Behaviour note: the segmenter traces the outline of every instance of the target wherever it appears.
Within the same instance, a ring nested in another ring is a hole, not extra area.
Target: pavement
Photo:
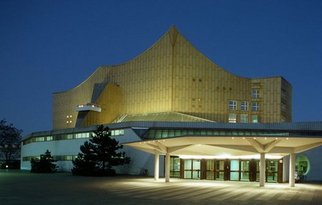
[[[271,205],[286,204],[298,205],[309,204],[322,204],[322,184],[297,184],[292,188],[286,184],[266,183],[265,187],[259,187],[259,183],[247,182],[237,182],[227,181],[223,182],[203,180],[193,180],[171,179],[171,183],[165,183],[163,178],[155,182],[152,178],[131,177],[127,176],[111,177],[87,177],[73,176],[69,173],[38,174],[20,171],[12,171],[0,170],[0,204],[11,205],[63,205],[67,204],[78,205],[94,205],[98,204],[119,205],[149,204],[158,205],[170,205],[197,204],[206,205],[210,204],[225,205],[267,204]]]

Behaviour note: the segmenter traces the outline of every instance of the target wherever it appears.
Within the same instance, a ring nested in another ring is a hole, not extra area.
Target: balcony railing
[[[86,111],[90,111],[101,112],[101,107],[99,105],[92,103],[89,103],[85,104],[77,105],[76,110],[77,112]]]

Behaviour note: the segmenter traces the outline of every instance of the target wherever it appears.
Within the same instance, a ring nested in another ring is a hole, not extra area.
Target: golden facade
[[[53,128],[58,129],[72,127],[79,127],[138,119],[142,121],[145,115],[151,121],[151,116],[164,115],[175,116],[172,121],[178,120],[177,116],[181,116],[182,121],[190,121],[191,119],[220,122],[242,122],[247,123],[258,122],[262,123],[283,122],[290,122],[292,118],[292,109],[291,98],[292,88],[290,84],[281,77],[275,77],[255,79],[245,78],[236,76],[226,71],[211,61],[190,44],[173,26],[150,48],[135,58],[121,65],[100,67],[86,80],[78,86],[67,91],[53,94]],[[171,117],[163,118],[171,122]]]

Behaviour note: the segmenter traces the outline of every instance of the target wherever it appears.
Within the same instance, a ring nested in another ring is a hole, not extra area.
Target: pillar
[[[290,153],[289,166],[289,183],[290,187],[294,187],[295,185],[295,153]]]
[[[157,152],[155,155],[155,159],[154,164],[155,162],[154,167],[154,180],[158,180],[159,178],[159,155]]]
[[[260,187],[264,187],[265,185],[265,180],[266,176],[265,172],[266,168],[265,164],[266,166],[265,159],[265,153],[260,153],[260,167],[259,165],[260,171]]]
[[[165,160],[165,182],[169,182],[170,180],[170,154],[168,153],[166,153]]]

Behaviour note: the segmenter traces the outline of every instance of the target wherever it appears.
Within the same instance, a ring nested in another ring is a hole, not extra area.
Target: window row
[[[141,138],[146,139],[163,139],[176,137],[193,136],[266,136],[270,137],[283,136],[289,136],[289,133],[285,132],[265,131],[254,131],[232,130],[227,130],[205,129],[173,129],[157,130],[151,129]],[[256,122],[256,117],[254,117],[254,121]],[[257,121],[258,123],[258,119],[257,117]]]
[[[28,139],[23,141],[23,145],[29,144],[35,142],[41,142],[52,141],[63,140],[82,139],[90,138],[90,137],[92,133],[90,132],[85,132],[83,133],[76,133],[64,134],[58,135],[48,136],[32,137]],[[111,132],[111,136],[117,136],[124,135],[124,130],[112,130]]]
[[[228,105],[228,109],[231,110],[238,110],[238,101],[234,100],[229,100]],[[247,101],[242,101],[240,102],[239,103],[239,109],[242,111],[249,111],[249,102]],[[251,111],[252,111],[256,112],[260,110],[260,103],[258,102],[251,102]]]
[[[74,155],[53,155],[52,158],[53,156],[53,160],[58,161],[71,161],[76,159],[78,157]],[[22,160],[23,161],[31,161],[31,159],[40,159],[40,156],[25,156],[27,157],[23,157]]]
[[[236,122],[243,123],[249,123],[249,116],[248,114],[240,114],[239,117],[239,121],[238,119],[238,115],[234,113],[230,113],[228,117],[228,122],[231,123],[238,123]],[[250,122],[253,123],[258,123],[259,121],[258,115],[251,115],[251,120]]]

